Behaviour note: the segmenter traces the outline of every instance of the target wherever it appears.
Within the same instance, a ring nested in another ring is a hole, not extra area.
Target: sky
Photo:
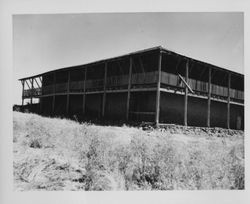
[[[13,85],[14,91],[13,104],[21,104],[21,82],[18,81],[19,78],[30,76],[59,68],[87,63],[102,59],[113,57],[148,48],[160,45],[169,50],[237,72],[244,73],[244,20],[243,13],[238,12],[222,13],[217,12],[205,13],[178,13],[173,12],[169,13],[93,13],[75,14],[13,15],[13,60],[14,68]]]

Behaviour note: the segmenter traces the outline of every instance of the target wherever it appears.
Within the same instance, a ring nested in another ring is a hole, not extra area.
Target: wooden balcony
[[[175,89],[184,90],[184,84],[180,82],[179,78],[177,75],[164,72],[162,72],[161,79],[161,83],[166,86],[172,87]],[[201,81],[193,79],[189,79],[188,82],[189,86],[191,87],[195,94],[200,95],[207,96],[208,92],[208,82]],[[211,84],[211,93],[212,97],[219,98],[225,100],[227,100],[228,96],[228,88],[226,87],[221,86],[213,84]],[[244,100],[244,92],[240,90],[232,89],[231,87],[230,92],[230,100],[237,102],[241,102],[241,104]]]
[[[91,91],[104,91],[104,79],[99,79],[97,80],[92,80],[80,81],[71,81],[68,87],[68,83],[61,83],[53,85],[45,86],[41,88],[37,88],[26,90],[24,90],[23,96],[24,98],[33,97],[39,97],[43,95],[49,95],[54,93],[58,94],[67,93],[69,88],[69,93],[80,93]],[[156,87],[158,74],[157,72],[149,72],[147,73],[137,73],[132,75],[131,80],[131,88],[146,87]],[[178,75],[162,72],[161,77],[161,85],[163,88],[167,87],[174,90],[184,90],[184,84],[180,80]],[[121,75],[119,76],[112,76],[107,78],[106,85],[107,90],[121,89],[126,90],[128,87],[129,75]],[[201,81],[193,79],[189,79],[188,82],[189,85],[196,95],[200,95],[207,96],[208,92],[208,82]],[[219,99],[227,100],[228,94],[228,88],[219,85],[211,84],[211,96]],[[234,89],[230,89],[230,100],[237,102],[244,103],[244,92],[239,90]]]
[[[36,97],[41,96],[42,95],[42,91],[41,88],[34,88],[32,89],[24,90],[23,93],[23,98]]]

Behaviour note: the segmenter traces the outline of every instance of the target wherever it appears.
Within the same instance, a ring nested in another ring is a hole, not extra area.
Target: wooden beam
[[[208,83],[208,96],[207,111],[207,127],[210,127],[210,123],[211,107],[211,67],[209,67]]]
[[[186,80],[179,74],[178,75],[179,77],[184,84],[186,88],[187,87],[190,92],[193,93],[194,93],[192,89],[188,84]]]
[[[24,85],[26,83],[29,89],[31,89],[31,88],[28,83],[27,80],[24,80]]]
[[[133,60],[132,56],[130,56],[129,61],[129,70],[128,85],[128,90],[127,97],[126,112],[126,118],[127,122],[129,120],[129,116],[130,102],[131,88],[131,84],[132,70]]]
[[[156,104],[155,119],[156,126],[157,128],[159,123],[160,107],[160,93],[161,77],[161,72],[162,58],[162,54],[161,50],[160,50],[158,62],[158,69],[157,84],[156,99]]]
[[[102,117],[104,117],[105,113],[106,98],[106,89],[107,75],[107,62],[105,62],[104,75],[104,84],[103,93],[102,108]]]
[[[185,86],[185,90],[184,101],[184,126],[187,126],[188,122],[187,121],[187,116],[188,100],[188,86]],[[187,59],[186,65],[186,69],[185,80],[188,81],[189,66],[189,62]]]
[[[69,97],[70,87],[70,71],[68,71],[68,75],[67,86],[67,94],[66,109],[66,113],[68,116],[69,112],[69,99],[70,95]]]
[[[228,92],[227,107],[227,128],[230,129],[230,95],[231,81],[231,74],[229,71],[228,76]]]
[[[42,88],[41,87],[37,81],[35,77],[34,79],[38,87],[38,88]]]

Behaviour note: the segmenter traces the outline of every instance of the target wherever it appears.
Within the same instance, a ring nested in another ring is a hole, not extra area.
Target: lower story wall
[[[127,100],[127,93],[107,93],[106,96],[105,113],[105,118],[106,118],[110,120],[125,120],[126,118]]]
[[[235,129],[244,129],[244,107],[242,106],[231,104],[230,107],[230,128]]]
[[[79,118],[92,118],[96,119],[98,118],[102,118],[102,114],[103,94],[87,94],[85,100],[85,115],[83,115],[84,111],[83,109],[84,107],[83,103],[84,99],[82,94],[76,95],[71,94],[69,97],[69,104],[68,115],[67,112],[67,96],[63,95],[55,96],[55,100],[54,113],[52,109],[53,100],[53,96],[45,97],[41,98],[42,102],[42,115],[71,116],[75,115]],[[130,100],[129,121],[148,121],[153,122],[155,119],[155,105],[156,93],[147,91],[148,92],[131,92]],[[126,120],[127,102],[127,98],[128,92],[122,93],[106,93],[106,100],[104,112],[104,119],[113,120]]]
[[[102,100],[103,94],[87,94],[86,97],[85,105],[85,109],[86,117],[91,118],[101,118],[102,106]]]
[[[41,98],[41,101],[42,105],[41,103],[42,108],[41,113],[44,115],[52,115],[52,109],[53,97],[51,96],[47,97],[45,97]]]
[[[160,99],[160,117],[159,119],[160,123],[180,124],[183,124],[184,118],[184,96],[170,93],[161,92]]]
[[[59,116],[64,116],[66,114],[66,110],[67,96],[65,95],[57,95],[55,98],[54,114],[54,115]]]
[[[184,95],[178,95],[173,93],[169,93],[161,92],[160,109],[160,123],[165,123],[184,124]],[[187,115],[188,125],[193,126],[198,126],[205,127],[207,124],[207,112],[208,110],[207,99],[196,98],[189,96],[188,99],[188,108]],[[220,127],[227,128],[227,103],[219,102],[215,101],[211,101],[210,118],[210,127]],[[242,106],[231,104],[230,107],[230,128],[235,129],[244,129],[244,107]]]
[[[155,122],[156,92],[146,91],[148,92],[131,92],[129,116],[129,121],[138,121]],[[184,95],[179,95],[172,93],[161,92],[160,101],[160,123],[179,124],[184,124]],[[85,101],[85,115],[83,115],[83,95],[70,95],[69,100],[69,116],[76,115],[81,117],[82,116],[86,118],[102,118],[102,112],[103,94],[87,94]],[[127,98],[127,92],[123,93],[107,93],[106,96],[105,115],[104,119],[113,120],[126,120]],[[196,98],[189,96],[188,99],[188,111],[187,113],[188,125],[205,127],[207,123],[207,99]],[[53,97],[51,96],[41,98],[41,106],[42,108],[41,113],[44,115],[66,116],[67,102],[67,95],[55,96],[55,103],[54,112],[52,111]],[[211,101],[211,108],[210,123],[211,127],[227,127],[227,103],[224,103],[216,101]],[[244,106],[232,104],[230,106],[230,128],[235,129],[244,129]]]
[[[133,92],[131,93],[130,104],[130,114],[129,116],[130,120],[137,121],[155,122],[155,118],[156,100],[156,92],[148,91],[146,92]]]
[[[70,95],[69,98],[69,115],[71,116],[75,115],[80,116],[83,114],[83,95]]]

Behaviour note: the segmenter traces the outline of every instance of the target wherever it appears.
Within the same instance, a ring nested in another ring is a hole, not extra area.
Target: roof
[[[213,68],[228,72],[232,73],[237,75],[244,76],[244,75],[237,72],[232,71],[225,68],[219,67],[215,65],[205,62],[186,56],[177,53],[169,50],[161,46],[158,46],[154,47],[133,52],[127,54],[114,57],[110,58],[108,58],[92,62],[84,64],[76,65],[68,67],[61,68],[53,70],[39,74],[23,78],[19,79],[20,81],[23,80],[31,78],[38,77],[43,75],[48,74],[55,72],[58,72],[63,70],[66,71],[73,68],[82,68],[82,66],[89,66],[98,64],[103,63],[107,61],[111,61],[116,60],[121,58],[130,57],[128,56],[143,54],[147,52],[154,51],[158,50],[163,52],[179,56],[186,59],[200,63],[207,66],[213,67]]]

